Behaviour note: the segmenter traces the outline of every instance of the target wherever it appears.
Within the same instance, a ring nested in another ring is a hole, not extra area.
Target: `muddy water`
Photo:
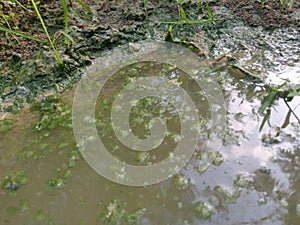
[[[33,106],[28,106],[18,115],[4,115],[0,125],[0,216],[0,224],[139,224],[143,225],[222,224],[228,225],[253,224],[286,224],[293,225],[300,224],[300,126],[294,114],[300,116],[300,97],[294,97],[292,101],[286,103],[283,99],[276,100],[275,104],[262,115],[258,113],[263,97],[268,93],[263,84],[233,78],[231,71],[226,69],[212,74],[219,82],[225,97],[228,112],[226,134],[221,148],[203,152],[197,151],[189,163],[178,175],[161,183],[145,187],[129,187],[111,182],[98,175],[83,159],[76,144],[73,133],[71,116],[72,100],[75,89],[64,92],[61,96],[51,95]],[[299,83],[299,33],[294,30],[277,30],[272,33],[258,28],[246,27],[242,24],[230,24],[221,30],[219,39],[213,41],[205,36],[198,39],[197,46],[214,44],[211,54],[215,59],[224,54],[235,59],[237,65],[257,75],[268,83],[275,86],[286,82],[293,84]],[[169,117],[171,130],[165,146],[156,154],[138,154],[119,148],[119,141],[111,138],[113,134],[109,121],[109,107],[113,99],[110,91],[119,91],[123,82],[127,82],[131,79],[120,75],[121,79],[115,78],[110,86],[99,99],[97,114],[99,118],[96,123],[99,134],[114,156],[133,164],[146,165],[163,159],[173,150],[180,128],[178,117],[172,106],[153,98],[149,98],[137,105],[130,116],[132,130],[140,138],[146,138],[150,131],[138,125],[143,121],[145,126],[155,116]],[[201,117],[205,125],[208,104],[192,81],[175,77],[174,84],[185,83],[190,95],[202,106]],[[168,76],[166,65],[161,66],[149,65],[152,73]],[[207,168],[207,161],[213,161]],[[136,70],[131,68],[131,74]],[[172,73],[168,78],[174,78]]]
[[[18,116],[13,116],[1,124],[0,155],[0,165],[1,189],[0,194],[1,224],[165,224],[229,224],[300,224],[300,180],[299,176],[300,166],[300,125],[283,100],[279,99],[269,112],[270,116],[266,122],[257,112],[261,104],[262,95],[267,94],[262,85],[235,79],[226,71],[212,74],[222,85],[228,111],[226,135],[222,147],[214,157],[213,163],[207,169],[205,165],[205,157],[211,157],[215,151],[196,154],[189,163],[178,175],[161,183],[145,187],[132,187],[120,185],[106,180],[93,171],[81,156],[75,142],[71,125],[71,112],[72,98],[74,90],[63,93],[62,97],[52,96],[48,97],[29,109],[24,109]],[[295,114],[300,116],[300,97],[295,97],[289,104]],[[153,109],[161,109],[164,105],[153,100],[147,112],[160,113]],[[145,162],[143,156],[129,155],[123,154],[123,158],[136,157],[131,161],[138,164]],[[131,120],[144,118],[147,123],[149,114],[131,114]],[[109,132],[101,134],[101,126],[99,128],[100,136],[107,137],[108,146],[113,146]],[[147,130],[140,130],[133,122],[133,127],[139,135],[143,132],[147,135]],[[176,116],[170,107],[169,112],[168,117]],[[191,93],[200,93],[192,90],[196,87],[190,85]],[[106,105],[100,97],[99,104]],[[161,150],[157,156],[161,154],[167,154]],[[155,67],[161,69],[166,71],[164,67]]]
[[[129,187],[113,183],[103,178],[93,171],[80,155],[72,132],[71,113],[73,90],[63,93],[61,97],[49,97],[31,110],[27,107],[18,115],[4,115],[0,125],[0,224],[139,224],[143,225],[170,224],[223,224],[227,225],[254,224],[282,224],[295,225],[300,224],[300,125],[284,101],[280,99],[265,113],[270,114],[270,118],[266,120],[258,113],[263,95],[267,94],[263,85],[235,79],[226,71],[213,74],[222,84],[228,110],[228,124],[222,148],[215,151],[196,154],[188,165],[176,176],[164,182],[147,187]],[[285,82],[296,84],[300,81],[299,73],[300,37],[299,29],[292,28],[267,31],[260,27],[246,27],[243,23],[234,19],[219,29],[210,29],[205,36],[201,26],[192,40],[214,59],[224,54],[236,59],[238,65],[256,74],[272,85],[279,85]],[[132,114],[132,121],[149,121],[149,116],[158,114],[163,103],[156,104],[156,99],[149,99],[150,104],[146,115]],[[151,160],[143,155],[128,154],[124,151],[120,156],[136,164],[143,164]],[[295,114],[300,116],[300,97],[295,97],[289,104]],[[98,130],[106,139],[107,145],[113,147],[117,144],[109,139],[106,132],[102,132],[99,120]],[[147,129],[141,129],[133,123],[133,130],[143,138],[147,134]],[[216,18],[223,18],[225,8],[213,9]],[[176,119],[176,113],[172,113],[172,107],[166,106],[171,110],[163,115]],[[198,90],[192,85],[187,87],[195,97]],[[205,158],[214,157],[213,163],[207,168]],[[165,157],[168,151],[161,151],[161,155],[155,155],[156,160]],[[179,37],[189,36],[181,30],[186,30],[186,26],[179,29]],[[174,133],[178,132],[179,125],[174,125]],[[99,106],[107,104],[99,99]],[[162,38],[166,29],[157,36]],[[139,110],[144,105],[139,105],[135,112]],[[213,37],[215,31],[219,37]],[[165,17],[162,21],[170,19]]]

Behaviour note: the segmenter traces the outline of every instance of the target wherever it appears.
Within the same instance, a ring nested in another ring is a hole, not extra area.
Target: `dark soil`
[[[212,4],[229,8],[234,15],[238,18],[253,26],[262,26],[266,28],[293,27],[297,26],[300,27],[300,19],[292,15],[296,10],[300,10],[300,1],[295,1],[289,6],[281,6],[279,0],[268,0],[263,7],[258,0],[220,0],[210,3]],[[123,26],[132,23],[128,18],[135,20],[141,21],[145,20],[145,16],[142,10],[139,15],[131,14],[132,9],[128,8],[124,10],[124,3],[117,3],[117,1],[89,1],[90,7],[97,9],[100,20],[103,27],[116,26],[116,25]],[[1,74],[5,73],[7,69],[5,65],[12,60],[13,55],[19,54],[23,59],[27,59],[31,57],[33,53],[40,49],[40,44],[34,41],[21,37],[17,37],[17,40],[9,35],[7,36],[2,32],[0,36],[0,61],[2,64],[2,69]],[[41,28],[35,14],[32,10],[25,10],[18,6],[1,2],[0,5],[4,14],[8,15],[13,12],[16,16],[13,18],[9,17],[8,20],[13,29],[25,32],[41,38],[45,38],[45,34]],[[61,8],[60,1],[41,0],[39,7],[44,19],[49,22],[47,24],[55,30],[63,29],[63,14]],[[172,11],[176,13],[174,9],[175,1],[171,4],[170,1],[162,6],[169,7]],[[81,29],[86,25],[75,20],[70,22]],[[152,1],[153,7],[162,5],[155,1]],[[26,6],[27,0],[19,1]],[[5,24],[0,18],[0,24]],[[138,4],[140,9],[141,4]]]
[[[4,32],[0,31],[0,62],[2,65],[2,70],[0,74],[7,72],[7,64],[12,61],[13,56],[19,56],[23,59],[27,59],[31,57],[33,53],[39,50],[41,46],[38,42],[22,37],[14,35],[5,35]],[[34,36],[43,39],[47,38],[46,37],[33,10],[26,10],[15,4],[10,4],[0,1],[0,13],[2,8],[2,13],[7,16],[7,20],[10,25],[12,29],[20,31]],[[57,2],[44,0],[40,2],[39,9],[45,19],[51,15],[52,17],[57,15],[54,14],[52,9],[58,6]],[[7,23],[0,17],[0,25],[3,25],[7,27]],[[27,7],[29,1],[20,0],[20,3]],[[57,29],[64,28],[57,23]]]
[[[166,25],[159,22],[163,21],[178,20],[177,0],[148,0],[147,6],[149,18],[145,13],[143,1],[124,0],[120,1],[109,1],[91,0],[85,1],[94,13],[94,17],[88,17],[86,11],[75,1],[68,1],[68,7],[70,19],[70,25],[68,33],[74,40],[74,44],[66,45],[62,34],[55,41],[64,62],[64,67],[57,66],[50,47],[34,41],[0,31],[0,111],[15,111],[22,106],[22,102],[32,100],[36,94],[41,93],[48,89],[62,91],[69,87],[82,76],[81,68],[87,65],[102,52],[115,46],[132,41],[137,41],[149,38],[161,40],[165,38]],[[209,1],[212,7],[226,7],[232,15],[230,18],[222,17],[222,21],[233,20],[241,20],[245,23],[252,26],[262,26],[267,29],[271,29],[283,27],[300,27],[300,21],[294,13],[300,10],[300,1],[293,1],[293,5],[281,7],[278,0],[269,0],[263,7],[258,0],[220,0],[218,1]],[[23,9],[16,4],[9,4],[5,1],[0,1],[0,12],[7,16],[7,20],[12,29],[24,32],[46,40],[44,32],[34,12],[30,7],[30,1],[26,0],[19,1],[30,10]],[[64,17],[60,0],[41,0],[38,6],[51,36],[56,32],[64,29]],[[196,3],[186,3],[184,7],[189,17],[196,17],[207,18],[207,12],[204,6],[199,8]],[[188,26],[181,28],[187,30],[179,39],[188,39]],[[0,16],[0,25],[7,27],[7,23]],[[8,110],[7,105],[14,101]],[[189,36],[195,36],[192,30]],[[214,29],[212,26],[206,29]]]
[[[269,29],[284,27],[300,27],[300,17],[296,18],[295,14],[298,9],[298,13],[300,9],[300,1],[294,0],[290,5],[284,6],[281,5],[279,0],[272,0],[266,1],[263,7],[259,0],[221,0],[216,2],[218,3],[216,4],[228,7],[231,11],[237,18],[241,19],[248,24],[254,26],[262,26]],[[285,2],[291,2],[290,0]]]

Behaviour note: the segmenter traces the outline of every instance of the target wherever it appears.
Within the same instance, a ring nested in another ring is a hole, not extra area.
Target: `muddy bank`
[[[300,27],[300,1],[285,1],[281,2],[276,0],[267,1],[245,0],[240,1],[238,0],[220,0],[222,1],[217,1],[217,5],[226,7],[230,9],[234,16],[242,20],[251,26],[262,26],[267,29],[281,28],[290,27]]]
[[[1,37],[1,74],[0,78],[1,112],[7,111],[14,112],[21,108],[24,102],[31,102],[37,94],[43,94],[46,90],[62,91],[71,86],[82,77],[82,68],[90,64],[92,59],[102,54],[106,50],[125,43],[147,39],[164,40],[168,25],[160,22],[177,20],[179,16],[176,1],[148,1],[146,6],[147,14],[143,2],[121,1],[89,1],[88,5],[93,12],[93,16],[88,16],[81,6],[76,3],[69,5],[70,25],[68,32],[75,42],[69,45],[65,44],[63,36],[57,37],[56,43],[64,62],[64,67],[58,67],[54,59],[51,49],[43,44],[20,37],[15,38],[2,32]],[[262,26],[262,30],[284,27],[290,27],[296,31],[299,27],[299,3],[294,0],[292,4],[285,6],[280,6],[277,0],[268,1],[263,7],[256,1],[225,1],[209,1],[215,15],[216,22],[207,24],[189,25],[176,26],[173,31],[174,39],[181,41],[193,41],[203,52],[203,58],[216,58],[225,51],[214,51],[219,45],[218,41],[219,35],[223,28],[231,29],[240,25],[237,21],[250,26]],[[33,10],[25,10],[14,4],[2,2],[2,11],[6,13],[14,12],[18,15],[15,20],[9,16],[8,20],[12,27],[40,38],[46,38]],[[63,12],[59,1],[40,1],[39,8],[51,35],[60,30],[64,30],[64,23]],[[189,19],[204,19],[209,17],[204,5],[192,1],[184,4],[185,9]],[[294,38],[293,42],[297,43],[299,37]],[[25,5],[28,1],[19,1]]]

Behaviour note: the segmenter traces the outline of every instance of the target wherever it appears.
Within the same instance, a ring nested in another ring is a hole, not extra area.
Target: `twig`
[[[284,101],[287,106],[292,113],[298,121],[300,124],[300,119],[299,118],[290,106],[287,101],[285,97],[284,100]]]

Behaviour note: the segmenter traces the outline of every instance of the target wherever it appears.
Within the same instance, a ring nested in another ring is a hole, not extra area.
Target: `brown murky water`
[[[200,224],[221,225],[261,224],[266,225],[300,225],[300,125],[295,116],[300,117],[300,96],[294,97],[292,101],[287,103],[280,99],[264,113],[270,118],[258,114],[263,96],[268,93],[262,85],[235,79],[226,70],[220,73],[211,74],[219,80],[224,94],[228,111],[226,135],[221,149],[197,153],[179,174],[161,183],[145,187],[131,187],[113,183],[98,175],[85,161],[81,156],[75,141],[72,128],[71,112],[73,95],[75,89],[64,93],[59,97],[51,95],[32,108],[27,107],[18,115],[5,115],[0,121],[0,224],[25,225],[42,224],[61,225],[78,224],[87,225],[106,224],[171,225],[196,225]],[[246,27],[242,22],[237,23],[216,31],[219,35],[217,41],[203,35],[202,27],[199,28],[200,38],[195,35],[195,43],[215,58],[225,53],[238,61],[238,65],[250,71],[257,71],[267,83],[278,85],[284,83],[299,83],[299,29],[282,29],[267,31],[260,27]],[[137,113],[144,105],[138,105],[131,117],[134,132],[142,137],[147,136],[147,129],[141,128],[134,121],[149,121],[149,117],[161,113],[174,120],[173,132],[178,133],[179,124],[171,106],[167,105],[169,112],[159,110],[166,105],[150,99],[144,102],[148,107],[144,114]],[[149,159],[147,155],[128,154],[124,151],[119,156],[133,163],[144,165]],[[99,132],[111,148],[118,144],[115,140],[111,141],[109,129],[101,130],[102,126],[109,128],[107,124],[97,121]],[[191,81],[186,87],[195,98],[203,98]],[[171,143],[169,147],[155,155],[155,159],[163,158],[175,143]],[[99,98],[99,109],[103,105],[104,111],[99,112],[100,119],[107,115],[105,108],[106,102]],[[206,160],[213,162],[208,168]],[[208,106],[204,99],[200,104]],[[220,8],[220,19],[224,15]],[[205,117],[206,108],[202,109]],[[180,33],[181,38],[186,33]]]
[[[228,111],[228,123],[223,145],[211,166],[207,168],[203,165],[204,158],[217,152],[205,152],[200,158],[197,154],[178,175],[161,183],[145,187],[131,187],[117,184],[104,179],[92,170],[80,155],[74,139],[71,124],[71,109],[73,90],[63,93],[60,98],[52,97],[34,107],[37,111],[25,109],[18,115],[12,117],[12,125],[10,128],[8,120],[1,124],[0,155],[0,165],[1,189],[0,194],[1,224],[140,224],[144,225],[157,224],[193,224],[229,224],[269,224],[276,225],[287,224],[292,225],[300,224],[300,180],[299,176],[300,166],[300,125],[283,100],[279,99],[270,110],[270,118],[263,124],[263,116],[257,113],[261,103],[262,95],[267,93],[262,86],[229,77],[226,70],[219,74],[214,74],[222,84]],[[289,104],[295,114],[300,116],[300,97],[295,97]],[[132,119],[141,116],[132,114]]]

